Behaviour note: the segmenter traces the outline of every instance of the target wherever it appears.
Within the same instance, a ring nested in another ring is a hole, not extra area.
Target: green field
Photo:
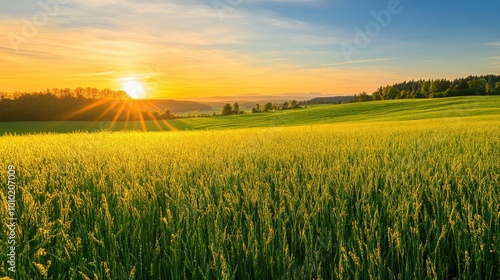
[[[243,115],[220,117],[197,118],[168,120],[168,125],[161,121],[157,123],[150,121],[145,121],[146,131],[179,130],[230,129],[239,128],[266,127],[306,125],[352,122],[361,122],[428,119],[441,118],[460,118],[464,117],[497,115],[500,111],[500,96],[479,96],[477,97],[467,97],[436,99],[403,100],[336,105],[315,105],[311,107],[293,110],[253,114],[249,113]],[[118,122],[112,126],[110,120],[101,120],[93,122],[20,122],[0,123],[0,135],[7,133],[15,133],[22,134],[38,132],[66,132],[83,131],[96,132],[104,129],[116,131],[127,130],[144,130],[140,122]]]
[[[176,129],[196,131],[146,132],[131,131],[26,135],[7,135],[0,137],[0,161],[6,177],[9,164],[16,169],[18,227],[16,275],[7,271],[7,221],[0,233],[0,274],[17,279],[500,279],[500,97],[470,97],[426,100],[408,100],[325,106],[277,112],[224,117],[186,119],[169,121]],[[21,133],[44,131],[99,130],[99,124],[49,123],[0,124],[5,131]],[[0,217],[7,217],[7,191],[0,192]],[[2,191],[8,188],[2,180]]]

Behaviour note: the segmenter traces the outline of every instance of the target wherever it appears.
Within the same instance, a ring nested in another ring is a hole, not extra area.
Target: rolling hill
[[[442,118],[459,120],[466,117],[500,117],[500,96],[477,96],[473,97],[459,97],[453,98],[400,100],[345,104],[339,105],[316,105],[312,107],[283,111],[253,114],[246,114],[234,116],[178,119],[165,121],[145,121],[144,126],[138,122],[118,122],[113,125],[108,122],[97,121],[93,122],[30,122],[0,123],[0,134],[9,133],[17,133],[21,134],[47,132],[97,131],[111,127],[113,131],[124,130],[146,130],[150,131],[167,130],[189,130],[226,129],[260,127],[293,126],[322,124],[346,122],[370,122],[436,119]]]

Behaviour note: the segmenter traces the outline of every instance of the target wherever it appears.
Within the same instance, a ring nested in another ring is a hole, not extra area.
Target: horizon
[[[490,0],[457,2],[396,0],[378,1],[273,0],[211,1],[149,0],[141,3],[131,0],[84,1],[80,0],[43,0],[37,3],[22,1],[0,3],[0,32],[5,40],[1,43],[0,91],[30,91],[56,87],[62,88],[91,87],[124,90],[133,97],[141,99],[161,99],[190,100],[254,95],[271,96],[317,93],[326,96],[346,96],[365,91],[370,93],[380,86],[408,80],[467,77],[471,73],[482,75],[500,73],[500,35],[496,29],[500,22],[495,13],[500,4]]]

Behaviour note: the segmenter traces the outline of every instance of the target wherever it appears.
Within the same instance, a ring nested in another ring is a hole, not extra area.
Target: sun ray
[[[178,129],[172,125],[166,120],[162,119],[161,122],[164,123],[167,128],[172,131],[177,131]],[[147,100],[144,100],[144,104],[145,103],[149,106],[153,107],[154,109],[158,111],[162,111],[158,106],[151,102]]]
[[[146,109],[145,113],[149,116],[156,126],[160,131],[164,129],[162,127],[158,122],[158,121],[148,108],[147,105],[148,103],[142,100],[138,101],[144,106],[140,106]]]
[[[129,123],[131,121],[130,117],[131,119],[131,112],[130,107],[127,103],[127,106],[130,108],[128,108],[125,121],[124,130],[128,129]]]
[[[125,109],[126,105],[126,102],[122,102],[122,104],[119,108],[112,121],[111,122],[109,130],[110,128],[110,130],[113,129],[113,128],[120,117],[122,113]]]
[[[143,131],[147,131],[147,127],[142,113],[141,109],[138,104],[139,103],[134,102],[133,105],[134,110],[137,115],[138,115],[138,119],[140,124]]]
[[[78,110],[71,113],[62,119],[64,121],[70,120],[70,119],[75,117],[82,113],[87,111],[104,104],[110,100],[102,99],[100,99]]]
[[[121,102],[118,100],[114,100],[107,109],[102,112],[96,119],[96,121],[98,121],[102,119],[107,113],[115,108],[117,104],[117,103]]]
[[[151,121],[153,121],[153,122],[160,132],[161,130],[162,132],[163,128],[159,123],[158,121],[152,113],[148,111],[148,112],[145,113],[150,117],[151,117]]]

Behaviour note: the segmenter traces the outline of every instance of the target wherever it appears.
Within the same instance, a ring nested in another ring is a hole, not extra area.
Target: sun
[[[135,99],[143,97],[145,93],[144,87],[143,86],[139,81],[135,80],[127,80],[123,85],[123,89],[131,98]]]

